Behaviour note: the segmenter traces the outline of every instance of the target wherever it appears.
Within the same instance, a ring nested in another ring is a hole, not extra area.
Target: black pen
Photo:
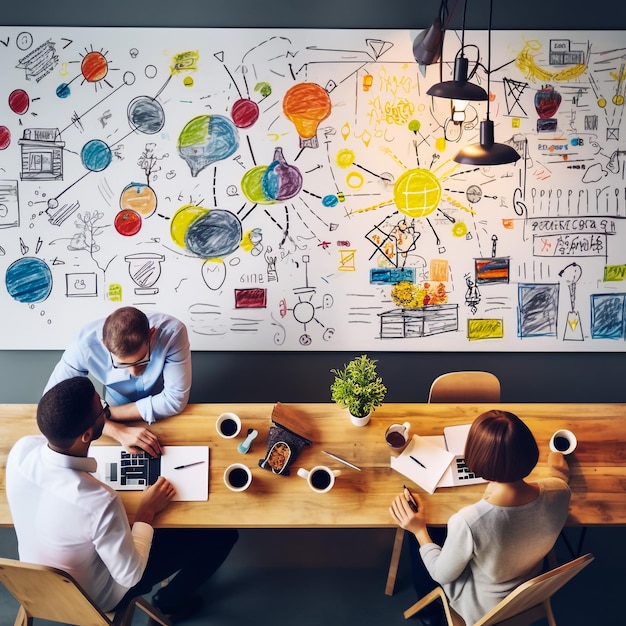
[[[417,503],[408,488],[404,485],[403,488],[404,495],[409,505],[409,506],[413,512],[417,512],[418,508]]]
[[[204,463],[206,461],[198,461],[194,462],[187,464],[176,466],[173,468],[176,470],[187,468],[193,466]]]
[[[410,458],[423,468],[426,469],[426,466],[416,458],[414,456],[410,455]]]

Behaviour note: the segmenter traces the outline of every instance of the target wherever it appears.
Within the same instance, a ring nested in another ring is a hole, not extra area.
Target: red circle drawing
[[[130,209],[126,209],[119,212],[116,216],[114,222],[114,227],[120,235],[127,236],[131,236],[137,234],[141,228],[142,224],[141,216],[135,211]]]
[[[251,100],[242,98],[236,101],[233,105],[231,111],[231,116],[234,124],[239,128],[247,128],[253,125],[258,120],[259,114],[259,109],[257,103]]]
[[[11,134],[9,129],[5,126],[0,126],[0,150],[4,150],[9,146],[11,139]]]
[[[30,101],[28,94],[24,90],[20,89],[16,89],[9,94],[8,102],[10,109],[17,114],[22,115],[27,112],[29,107]]]

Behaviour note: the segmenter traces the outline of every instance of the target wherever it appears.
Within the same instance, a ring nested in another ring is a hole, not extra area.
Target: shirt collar
[[[97,463],[96,459],[89,457],[79,457],[67,455],[54,451],[47,445],[45,445],[42,453],[45,460],[50,463],[59,467],[94,473],[97,468]]]

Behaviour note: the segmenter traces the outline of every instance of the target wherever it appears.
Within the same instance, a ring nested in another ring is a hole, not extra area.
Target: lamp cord
[[[490,0],[489,9],[488,37],[488,57],[487,61],[488,65],[487,72],[487,102],[486,119],[489,120],[490,118],[490,87],[491,65],[491,42],[492,22],[493,4],[493,0]]]

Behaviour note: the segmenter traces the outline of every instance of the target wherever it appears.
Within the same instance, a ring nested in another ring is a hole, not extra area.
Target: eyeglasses
[[[102,409],[96,416],[94,423],[100,418],[100,416],[104,414],[105,418],[107,420],[111,418],[111,412],[110,407],[107,401],[102,398],[100,398],[101,406],[102,404]]]
[[[139,360],[134,362],[129,363],[125,362],[115,362],[112,353],[110,353],[111,363],[113,368],[118,369],[125,369],[147,365],[150,361],[151,355],[150,344],[148,344],[148,351],[146,356]]]

